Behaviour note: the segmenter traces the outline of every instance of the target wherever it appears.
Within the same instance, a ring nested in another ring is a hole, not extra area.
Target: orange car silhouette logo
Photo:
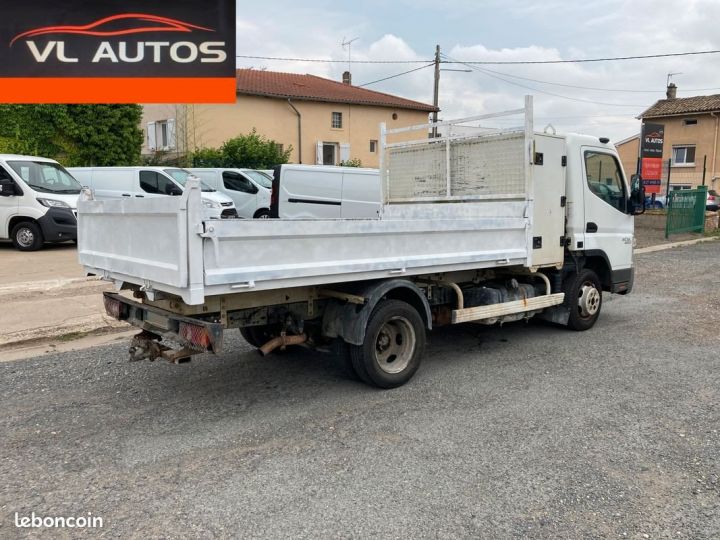
[[[10,43],[11,47],[17,40],[44,35],[80,35],[104,37],[129,35],[154,32],[176,32],[189,33],[195,30],[214,32],[212,29],[192,24],[175,19],[156,15],[137,13],[129,13],[110,16],[85,25],[48,26],[26,31],[15,36]],[[126,28],[112,28],[113,24],[119,21],[131,24]]]

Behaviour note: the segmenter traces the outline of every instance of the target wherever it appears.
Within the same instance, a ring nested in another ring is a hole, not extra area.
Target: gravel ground
[[[70,516],[91,514],[103,517],[104,527],[80,536],[131,538],[229,537],[378,538],[719,538],[720,532],[720,380],[718,336],[720,242],[707,243],[639,256],[636,289],[630,297],[606,297],[601,320],[591,332],[575,333],[541,323],[485,327],[471,325],[435,331],[422,367],[411,383],[393,391],[379,391],[345,379],[331,357],[308,352],[294,352],[262,359],[233,335],[229,353],[179,366],[125,362],[123,344],[1,364],[0,537],[10,539],[33,531],[13,527],[14,515]]]

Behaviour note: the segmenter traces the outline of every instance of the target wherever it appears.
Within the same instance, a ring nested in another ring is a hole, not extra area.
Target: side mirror
[[[8,197],[16,195],[17,191],[15,182],[11,179],[7,178],[2,178],[4,179],[0,179],[0,196]]]
[[[637,215],[645,213],[645,189],[640,175],[635,174],[631,178],[631,191],[628,203],[628,213],[632,215]]]
[[[183,193],[181,189],[175,186],[173,186],[168,189],[168,195],[173,196],[179,196]]]

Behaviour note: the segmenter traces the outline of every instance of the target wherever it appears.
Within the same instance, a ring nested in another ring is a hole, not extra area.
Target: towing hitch
[[[198,354],[202,352],[185,347],[175,350],[161,343],[162,337],[154,333],[144,330],[132,338],[131,345],[129,349],[129,361],[134,362],[147,359],[151,362],[158,358],[162,358],[171,363],[177,364],[189,362],[193,354]]]

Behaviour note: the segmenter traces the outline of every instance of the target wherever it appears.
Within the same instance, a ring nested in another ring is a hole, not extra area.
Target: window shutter
[[[350,158],[350,144],[348,143],[341,143],[340,146],[340,161],[348,161]]]
[[[168,149],[172,150],[176,148],[176,141],[175,120],[170,118],[167,122],[167,130],[168,136],[167,134]]]
[[[149,122],[147,125],[147,146],[150,151],[154,151],[157,149],[156,138],[156,122]]]
[[[323,164],[323,144],[320,140],[317,144],[316,160],[316,164],[321,165]]]

